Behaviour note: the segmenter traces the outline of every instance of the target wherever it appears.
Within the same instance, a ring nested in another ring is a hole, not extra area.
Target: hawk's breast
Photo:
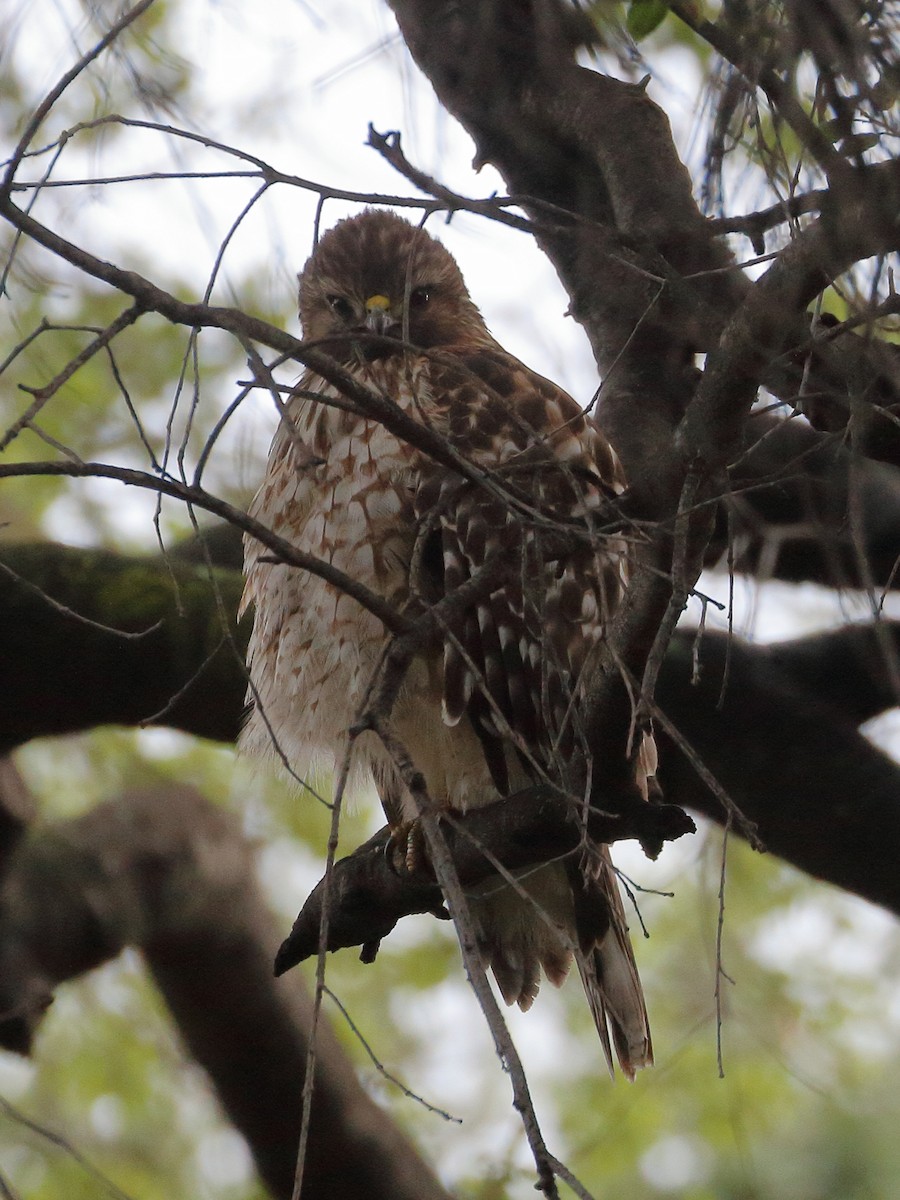
[[[415,539],[414,495],[421,466],[419,453],[377,423],[323,401],[333,390],[319,378],[305,378],[301,391],[322,394],[323,402],[297,396],[288,407],[294,428],[281,424],[273,441],[265,480],[252,505],[250,514],[301,550],[327,562],[402,610],[409,600],[409,566]],[[245,550],[247,580],[243,605],[254,604],[255,620],[248,651],[252,712],[241,738],[242,749],[270,756],[279,749],[293,770],[301,775],[318,761],[328,769],[341,753],[387,640],[382,623],[359,603],[319,577],[290,566],[264,561],[267,551],[249,538]],[[377,386],[407,410],[419,415],[428,408],[427,379],[423,371],[408,371],[404,378],[385,361],[367,365],[364,381]],[[418,692],[420,718],[422,694],[439,690],[439,679],[426,663],[415,664],[403,693]],[[435,706],[440,721],[440,695]]]

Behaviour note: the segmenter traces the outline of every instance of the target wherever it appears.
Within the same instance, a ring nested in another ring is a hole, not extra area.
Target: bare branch
[[[5,880],[0,915],[0,1009],[33,992],[36,981],[60,983],[115,957],[126,944],[139,947],[189,1051],[210,1076],[226,1114],[247,1139],[261,1177],[275,1200],[290,1198],[307,1048],[313,1035],[312,1001],[299,980],[274,982],[270,964],[278,930],[255,881],[253,854],[237,819],[189,788],[168,787],[123,795],[74,820],[57,823],[19,844]],[[328,1024],[320,1020],[316,1036],[315,1110],[309,1134],[307,1200],[357,1195],[386,1200],[450,1200],[405,1136],[367,1095]],[[3,1043],[26,1053],[30,1036],[22,1020],[0,1022]]]
[[[59,80],[32,113],[12,154],[6,162],[6,168],[0,186],[0,196],[8,200],[15,176],[32,140],[49,112],[75,79],[112,44],[118,39],[122,32],[152,6],[154,0],[140,0],[132,8],[124,11],[95,46],[78,60]]]
[[[39,476],[89,477],[106,478],[161,495],[167,495],[226,520],[271,550],[279,562],[305,570],[324,579],[353,598],[380,620],[393,633],[402,633],[409,629],[410,623],[379,596],[329,563],[299,550],[241,510],[199,487],[180,482],[170,477],[155,476],[145,472],[103,463],[45,462],[27,462],[16,464],[0,464],[0,478]]]

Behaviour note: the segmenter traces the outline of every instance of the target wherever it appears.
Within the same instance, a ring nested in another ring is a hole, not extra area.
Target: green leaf
[[[628,13],[626,22],[628,31],[636,42],[646,37],[657,28],[669,12],[669,3],[665,0],[632,0]]]

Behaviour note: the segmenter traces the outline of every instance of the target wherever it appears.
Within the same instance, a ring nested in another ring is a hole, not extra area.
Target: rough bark
[[[543,0],[389,0],[406,43],[443,104],[475,138],[478,160],[494,162],[537,225],[537,236],[572,299],[572,313],[586,328],[604,381],[598,411],[633,480],[652,491],[654,451],[676,429],[697,384],[692,365],[695,351],[716,351],[730,317],[752,305],[755,288],[733,265],[733,259],[693,200],[690,180],[674,146],[666,117],[642,88],[578,65],[563,5]],[[896,162],[857,170],[830,157],[832,192],[822,192],[821,216],[804,248],[805,263],[790,265],[790,286],[764,304],[766,324],[777,345],[743,322],[763,353],[756,379],[788,401],[796,399],[805,369],[812,412],[828,430],[844,430],[862,400],[870,407],[865,430],[858,430],[858,449],[896,463],[897,424],[876,411],[898,405],[897,372],[891,352],[848,330],[813,345],[803,310],[805,285],[817,291],[853,261],[897,248],[895,219],[900,180]]]

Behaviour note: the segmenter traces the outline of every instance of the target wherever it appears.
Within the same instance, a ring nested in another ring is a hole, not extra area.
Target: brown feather
[[[363,383],[391,398],[405,413],[447,437],[458,452],[490,475],[493,485],[485,489],[440,466],[359,413],[327,403],[340,397],[331,384],[307,371],[272,445],[266,476],[250,512],[302,550],[320,556],[400,608],[437,601],[470,579],[500,546],[518,554],[518,573],[451,624],[438,647],[423,652],[409,670],[391,715],[394,732],[411,754],[435,803],[451,808],[481,807],[545,774],[561,780],[557,767],[577,746],[579,677],[622,596],[628,551],[621,539],[598,537],[561,561],[551,561],[545,532],[559,522],[588,529],[624,485],[615,454],[596,426],[567,394],[505,352],[491,337],[466,289],[456,261],[440,243],[391,212],[365,211],[325,233],[299,278],[303,336],[321,343]],[[254,704],[241,742],[248,749],[271,754],[273,740],[294,771],[339,761],[385,647],[386,633],[377,619],[330,584],[274,562],[247,538],[245,601],[256,610],[248,654]],[[520,893],[495,878],[470,902],[483,956],[507,1001],[528,1009],[538,991],[541,969],[557,985],[565,977],[574,949],[607,1058],[613,1044],[626,1075],[652,1059],[646,1014],[608,851],[596,846],[585,872],[554,863],[523,873]],[[355,766],[374,776],[389,820],[395,827],[416,818],[416,808],[388,754],[373,734],[354,742]],[[645,790],[656,761],[645,743],[638,767]],[[375,339],[369,310],[374,299],[379,314]]]

